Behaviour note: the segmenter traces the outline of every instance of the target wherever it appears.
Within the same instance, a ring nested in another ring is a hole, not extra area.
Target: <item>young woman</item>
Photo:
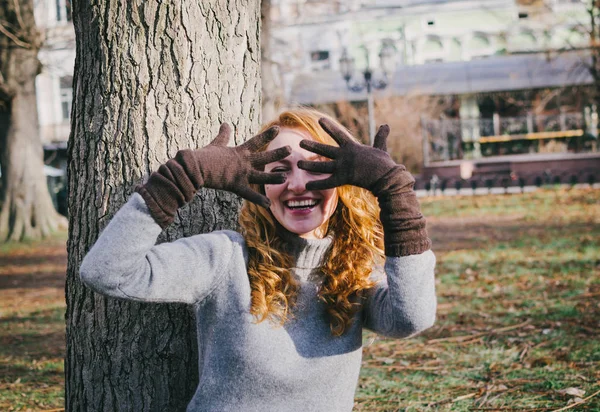
[[[120,298],[151,302],[182,302],[194,305],[197,319],[200,381],[187,411],[351,411],[361,362],[362,331],[364,327],[386,336],[402,338],[431,327],[435,317],[434,265],[435,261],[413,186],[415,179],[386,153],[387,126],[380,127],[373,147],[360,144],[336,121],[315,111],[302,109],[285,112],[264,127],[262,133],[240,146],[228,148],[230,130],[223,124],[217,137],[205,149],[180,151],[148,179],[113,218],[82,263],[81,280],[98,292]],[[178,208],[189,201],[200,187],[229,190],[247,199],[240,214],[241,233],[225,230],[184,238],[171,243],[154,245],[161,230],[172,222]]]

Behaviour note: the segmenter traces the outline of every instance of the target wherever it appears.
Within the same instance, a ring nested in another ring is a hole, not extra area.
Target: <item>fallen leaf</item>
[[[571,388],[562,389],[557,391],[559,394],[564,395],[568,395],[576,397],[582,397],[585,395],[585,391],[578,388],[570,387]]]

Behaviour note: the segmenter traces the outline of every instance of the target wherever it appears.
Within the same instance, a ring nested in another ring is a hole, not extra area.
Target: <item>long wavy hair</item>
[[[333,233],[333,241],[324,265],[321,269],[325,278],[319,291],[319,298],[326,304],[332,335],[341,336],[352,323],[355,313],[360,309],[362,292],[375,285],[369,278],[374,264],[381,264],[384,258],[383,245],[383,231],[379,216],[379,207],[375,198],[368,190],[348,185],[337,188],[338,205],[321,233]],[[251,287],[251,312],[259,323],[269,318],[282,324],[291,317],[299,288],[290,271],[294,264],[292,256],[286,253],[283,240],[278,234],[277,223],[271,212],[246,200],[240,214],[239,223],[249,251],[248,271]],[[330,117],[315,110],[302,108],[283,112],[274,120],[264,125],[262,131],[274,125],[282,127],[308,131],[315,141],[337,146],[336,142],[322,129],[318,122],[321,117]],[[254,189],[264,193],[264,187],[255,185]]]

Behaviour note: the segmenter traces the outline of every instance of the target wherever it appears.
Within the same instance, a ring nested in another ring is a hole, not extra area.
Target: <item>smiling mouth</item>
[[[294,210],[308,210],[313,208],[320,203],[320,200],[312,199],[308,200],[304,200],[298,201],[292,200],[284,202],[285,206],[289,209]]]

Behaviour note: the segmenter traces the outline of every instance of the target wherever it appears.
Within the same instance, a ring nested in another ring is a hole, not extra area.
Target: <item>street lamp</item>
[[[372,91],[375,89],[380,90],[386,87],[395,70],[395,49],[391,43],[384,43],[379,55],[381,71],[383,72],[383,78],[377,79],[373,79],[373,72],[370,66],[368,50],[365,48],[367,67],[362,71],[364,82],[353,81],[355,69],[354,64],[354,59],[349,56],[345,48],[343,52],[339,62],[340,66],[340,70],[349,90],[353,92],[360,92],[366,89],[367,97],[369,128],[369,139],[372,146],[375,133],[374,111]]]

